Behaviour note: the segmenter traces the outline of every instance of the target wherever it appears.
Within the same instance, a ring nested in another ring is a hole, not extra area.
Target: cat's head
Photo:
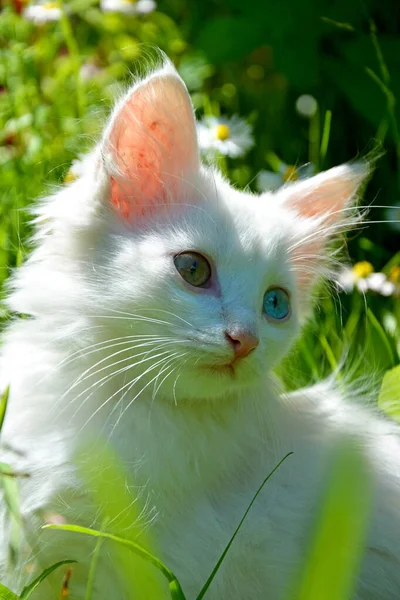
[[[76,268],[85,291],[79,310],[85,312],[104,346],[109,342],[108,361],[132,398],[144,388],[175,400],[217,398],[256,383],[275,367],[290,348],[311,305],[312,290],[317,280],[329,266],[326,249],[328,242],[355,216],[350,207],[367,170],[364,165],[342,165],[307,180],[291,184],[274,193],[258,195],[237,191],[214,170],[201,166],[193,110],[185,85],[171,65],[167,64],[134,86],[117,105],[87,171],[64,192],[71,231],[79,230],[69,254],[76,254]]]

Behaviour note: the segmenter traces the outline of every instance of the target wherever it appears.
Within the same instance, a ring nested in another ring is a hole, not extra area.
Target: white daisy
[[[368,290],[373,292],[378,293],[384,296],[390,296],[394,294],[395,290],[395,285],[391,280],[390,282],[384,273],[379,272],[377,273],[372,273],[367,279]]]
[[[362,293],[373,292],[385,296],[390,296],[395,294],[396,290],[396,283],[389,278],[382,272],[374,272],[372,264],[366,261],[356,263],[353,267],[347,267],[338,275],[337,282],[340,288],[347,293],[351,293],[355,289]]]
[[[218,118],[214,117],[205,117],[202,121],[197,124],[197,131],[200,150],[207,155],[211,155],[218,153],[234,158],[242,156],[248,152],[253,147],[254,143],[251,126],[243,119],[235,115],[229,118],[222,117]]]
[[[59,2],[49,2],[33,4],[28,5],[23,11],[23,15],[26,19],[31,21],[38,25],[44,24],[48,22],[52,22],[60,20],[62,13]]]
[[[367,279],[374,271],[372,264],[366,261],[362,261],[354,264],[353,267],[346,267],[337,275],[337,281],[339,288],[347,293],[351,293],[355,288],[364,294],[368,288]]]
[[[105,12],[116,12],[133,15],[138,14],[146,14],[150,13],[156,9],[156,2],[153,0],[100,0],[100,8]]]
[[[281,162],[278,173],[276,172],[265,170],[260,171],[257,177],[256,183],[258,190],[262,192],[269,191],[273,191],[277,189],[287,182],[293,182],[293,181],[306,179],[312,176],[315,172],[315,167],[311,162],[300,167],[298,167]]]
[[[386,210],[385,214],[386,216],[386,220],[389,226],[393,229],[397,231],[400,231],[400,205],[396,205]]]

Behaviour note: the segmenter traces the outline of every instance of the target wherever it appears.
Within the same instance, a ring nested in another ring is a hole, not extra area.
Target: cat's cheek
[[[292,310],[290,318],[284,322],[273,324],[267,321],[266,330],[264,335],[265,343],[265,363],[267,366],[268,370],[275,368],[289,352],[298,337],[300,333],[301,327],[299,320],[297,311]]]

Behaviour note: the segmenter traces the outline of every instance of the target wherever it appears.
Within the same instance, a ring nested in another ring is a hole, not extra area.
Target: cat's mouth
[[[235,376],[236,372],[235,367],[236,369],[236,362],[234,359],[231,363],[223,364],[205,365],[206,369],[214,374],[224,374],[232,377]]]

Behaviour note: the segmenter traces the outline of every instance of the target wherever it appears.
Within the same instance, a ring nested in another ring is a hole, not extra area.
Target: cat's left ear
[[[102,153],[106,170],[110,180],[110,201],[122,218],[133,220],[138,216],[152,213],[157,207],[184,202],[184,182],[189,180],[191,174],[200,168],[200,162],[195,122],[191,101],[185,85],[172,65],[168,61],[163,67],[135,85],[117,106],[113,116],[104,136]]]
[[[325,249],[329,241],[358,223],[359,217],[355,208],[360,190],[369,173],[368,163],[355,163],[342,165],[321,173],[309,179],[289,185],[281,191],[283,204],[290,210],[298,215],[296,234],[290,249],[294,267],[302,287],[309,287],[314,281],[319,273],[323,275],[327,260]]]

